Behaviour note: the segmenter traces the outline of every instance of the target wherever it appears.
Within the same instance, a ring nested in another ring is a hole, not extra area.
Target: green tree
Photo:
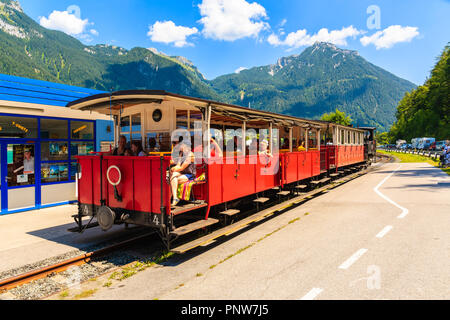
[[[322,121],[326,121],[339,124],[348,126],[351,125],[352,121],[351,117],[346,115],[345,112],[342,112],[336,108],[336,111],[334,112],[329,113],[325,113],[321,118]]]
[[[421,86],[410,92],[405,94],[404,98],[399,103],[396,114],[397,120],[390,129],[389,136],[391,140],[402,139],[408,140],[418,137],[433,137],[439,140],[444,140],[450,138],[450,46],[447,44],[432,71],[429,79]]]

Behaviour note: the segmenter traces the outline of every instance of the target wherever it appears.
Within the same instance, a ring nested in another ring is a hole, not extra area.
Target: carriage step
[[[305,185],[299,185],[294,188],[298,189],[305,189],[309,186]]]
[[[278,193],[277,194],[281,196],[285,196],[290,194],[290,191],[282,191]]]
[[[332,177],[336,177],[340,175],[340,173],[333,173],[329,175]]]
[[[75,233],[78,233],[84,230],[92,228],[97,227],[99,226],[98,222],[94,222],[87,225],[82,226],[81,231],[80,228],[78,226],[76,227],[71,228],[67,229],[67,231]],[[77,214],[76,216],[78,216]]]
[[[241,210],[234,209],[230,209],[225,211],[219,213],[219,214],[229,216],[233,216],[241,212],[239,211]]]
[[[217,219],[210,218],[207,220],[200,220],[195,222],[178,228],[169,233],[172,235],[179,236],[180,236],[184,235],[203,228],[213,225],[219,222],[219,220]]]
[[[279,187],[275,187],[271,189],[275,191],[277,191],[281,189]]]
[[[267,198],[261,197],[262,198],[258,198],[254,200],[253,201],[253,202],[260,203],[264,203],[270,200],[271,199]]]

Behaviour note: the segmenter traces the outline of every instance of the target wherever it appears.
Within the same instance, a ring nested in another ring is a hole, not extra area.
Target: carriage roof
[[[323,128],[337,124],[319,120],[311,120],[293,116],[258,110],[240,106],[200,98],[185,96],[168,92],[161,90],[125,90],[115,92],[98,94],[68,103],[67,106],[73,109],[95,111],[100,113],[118,115],[121,109],[140,104],[147,103],[156,103],[160,104],[167,101],[174,101],[183,102],[193,107],[205,110],[206,108],[211,107],[211,112],[217,116],[237,119],[241,121],[259,121],[272,122],[275,124],[289,127],[296,126],[315,128]],[[363,130],[351,127],[353,130],[363,131]]]

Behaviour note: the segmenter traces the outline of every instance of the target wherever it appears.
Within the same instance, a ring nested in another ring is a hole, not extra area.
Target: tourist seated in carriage
[[[119,139],[119,142],[118,147],[117,147],[112,151],[111,155],[116,156],[123,156],[125,155],[125,151],[127,148],[127,140],[126,136],[122,135],[121,135]]]
[[[131,149],[134,156],[142,157],[143,156],[147,156],[146,152],[143,149],[141,141],[133,141],[131,144]]]
[[[179,203],[180,199],[178,199],[177,192],[178,186],[196,178],[196,167],[193,160],[193,154],[190,149],[189,146],[184,143],[180,142],[179,151],[179,155],[172,161],[177,164],[170,169],[170,186],[173,199],[172,202],[172,206],[175,206]]]

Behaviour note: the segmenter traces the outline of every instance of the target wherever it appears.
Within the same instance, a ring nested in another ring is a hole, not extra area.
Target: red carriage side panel
[[[93,161],[94,157],[90,157],[86,156],[87,157],[78,157],[78,162],[81,168],[81,176],[78,182],[78,199],[79,203],[88,204],[94,204],[93,191]]]
[[[311,159],[311,165],[312,171],[311,175],[313,176],[317,176],[320,175],[320,152],[318,151],[310,151]]]
[[[222,164],[222,201],[225,202],[247,196],[251,194],[255,193],[255,164],[249,164],[249,157],[247,157],[244,163],[238,163],[237,157],[234,161],[234,164],[228,164],[226,160],[224,164]],[[239,162],[244,162],[243,158],[239,158]]]
[[[284,172],[283,173],[284,183],[288,184],[294,182],[298,180],[298,153],[284,153],[283,155],[282,153],[283,164],[282,168]]]
[[[280,169],[280,160],[278,154],[270,159],[268,158],[258,157],[258,162],[255,167],[256,192],[260,192],[271,189],[280,185],[280,178],[281,174]]]
[[[152,185],[151,186],[151,212],[157,214],[161,214],[161,159],[158,157],[150,157],[149,159],[151,163],[150,169]],[[170,157],[165,157],[162,164],[163,182],[163,201],[166,208],[166,213],[169,214],[170,212],[170,188],[167,182],[166,177],[166,173],[168,169],[170,162]]]
[[[298,159],[298,180],[302,180],[311,177],[311,172],[310,161],[307,159],[311,157],[305,152],[300,152],[297,157]]]
[[[152,207],[151,205],[152,201],[152,186],[160,183],[160,178],[157,182],[152,180],[151,167],[151,161],[143,159],[133,160],[134,172],[133,186],[134,192],[134,210],[140,212],[152,212]]]
[[[208,173],[206,182],[207,194],[207,201],[210,206],[214,206],[223,202],[222,198],[223,192],[222,169],[222,164],[208,164],[208,170],[207,168]]]
[[[114,186],[108,183],[108,200],[107,205],[111,208],[119,208],[129,210],[134,210],[134,186],[133,182],[134,174],[133,162],[131,158],[119,157],[107,157],[107,167],[115,166],[120,169],[121,175],[121,182],[116,186],[118,193],[121,196],[122,202],[115,198]]]

